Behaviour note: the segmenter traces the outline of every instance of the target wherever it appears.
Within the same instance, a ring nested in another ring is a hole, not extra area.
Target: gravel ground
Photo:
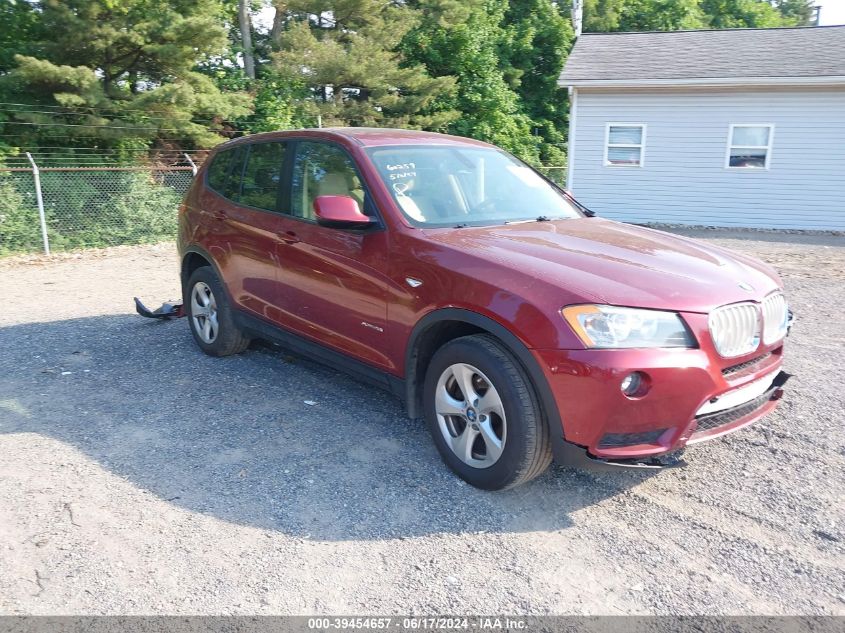
[[[205,357],[193,344],[185,321],[153,322],[132,314],[133,294],[155,303],[179,296],[173,245],[121,248],[71,255],[0,260],[0,582],[0,614],[293,614],[341,613],[722,614],[845,614],[845,389],[845,238],[701,231],[696,235],[767,259],[782,271],[798,320],[788,344],[785,369],[796,374],[778,411],[750,429],[689,449],[687,468],[652,474],[627,471],[591,474],[556,467],[532,483],[505,493],[483,493],[459,482],[441,463],[422,423],[406,419],[399,401],[330,369],[267,347],[224,360]]]

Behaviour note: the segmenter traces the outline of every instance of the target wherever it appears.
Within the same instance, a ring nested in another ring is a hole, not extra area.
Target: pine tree
[[[0,5],[0,75],[9,72],[15,65],[14,58],[16,54],[32,55],[37,53],[37,43],[42,40],[44,35],[38,13],[32,4],[23,0],[4,0]]]
[[[104,147],[145,146],[155,142],[192,146],[210,146],[222,139],[210,129],[220,128],[225,119],[248,112],[248,101],[243,94],[221,92],[210,78],[196,71],[197,62],[224,49],[227,37],[219,21],[221,10],[218,0],[46,0],[35,3],[41,41],[32,43],[33,55],[14,55],[15,66],[0,80],[0,93],[4,102],[27,103],[7,110],[3,133],[17,135],[17,144],[32,147],[41,144],[69,145],[94,144]]]
[[[432,78],[421,65],[410,62],[397,47],[403,36],[417,21],[416,11],[400,2],[386,3],[380,0],[301,0],[287,3],[282,16],[277,15],[276,31],[278,51],[273,56],[275,74],[280,81],[305,87],[306,103],[299,103],[315,118],[318,114],[326,125],[374,125],[432,129],[441,128],[458,115],[448,109],[432,110],[432,104],[453,92],[454,81],[450,76]]]

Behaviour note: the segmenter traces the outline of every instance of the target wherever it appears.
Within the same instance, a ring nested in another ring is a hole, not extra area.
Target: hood
[[[567,291],[585,301],[626,306],[703,313],[721,305],[740,301],[759,300],[782,285],[774,269],[758,260],[714,245],[659,231],[598,218],[580,218],[559,221],[521,223],[502,226],[428,230],[427,235],[432,241],[529,276],[534,279]]]

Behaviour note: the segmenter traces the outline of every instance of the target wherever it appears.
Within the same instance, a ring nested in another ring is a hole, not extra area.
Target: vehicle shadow
[[[193,343],[185,321],[153,322],[133,315],[111,315],[43,323],[31,323],[0,328],[0,433],[32,433],[56,439],[77,449],[109,471],[175,505],[227,521],[323,540],[373,539],[442,533],[550,531],[568,528],[573,512],[623,492],[655,473],[631,470],[599,476],[558,467],[518,489],[497,493],[481,492],[461,482],[441,463],[423,422],[406,419],[401,403],[394,397],[328,368],[278,349],[259,346],[239,356],[220,359],[204,356]]]

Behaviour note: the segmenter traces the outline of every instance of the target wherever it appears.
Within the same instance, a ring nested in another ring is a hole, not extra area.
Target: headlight
[[[579,305],[562,308],[561,314],[586,346],[593,348],[612,348],[695,347],[695,341],[680,316],[673,312],[602,305]]]

